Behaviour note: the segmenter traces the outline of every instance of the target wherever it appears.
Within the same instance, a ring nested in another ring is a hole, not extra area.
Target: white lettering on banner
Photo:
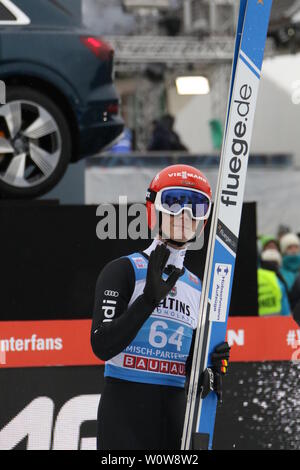
[[[300,362],[300,348],[296,349],[296,351],[294,351],[291,357],[292,362],[295,364],[299,364]]]
[[[51,445],[52,425],[53,421],[54,403],[49,397],[40,397],[35,399],[11,420],[0,432],[0,450],[7,450],[12,449],[17,446],[17,444],[27,437],[27,450],[49,450]]]
[[[236,332],[236,331],[229,329],[227,332],[227,341],[230,347],[234,345],[235,344],[239,346],[244,346],[245,343],[244,336],[245,331],[241,329]]]
[[[212,297],[211,298],[212,300],[210,314],[210,321],[221,322],[225,322],[226,320],[227,303],[229,294],[231,275],[232,266],[229,264],[224,264],[216,263],[215,266],[213,281]]]
[[[123,361],[123,366],[126,368],[141,370],[144,370],[149,372],[153,372],[185,376],[185,364],[183,363],[172,361],[158,360],[145,358],[141,358],[136,356],[125,355]]]
[[[80,428],[85,421],[93,421],[97,419],[97,412],[99,401],[99,395],[95,394],[88,395],[82,395],[74,397],[64,404],[59,413],[56,419],[53,436],[53,443],[52,450],[76,450],[86,448],[87,442],[80,442]]]
[[[286,336],[286,339],[287,345],[295,349],[299,346],[300,346],[300,331],[299,329],[297,330],[289,330]]]
[[[32,334],[31,338],[19,338],[11,337],[8,339],[0,339],[0,355],[2,350],[2,352],[38,351],[42,351],[63,350],[63,338],[39,338],[36,334]]]
[[[0,342],[0,365],[5,365],[6,363],[6,352],[4,348],[2,351],[2,346]]]
[[[40,397],[36,398],[32,401],[5,426],[0,430],[0,450],[7,450],[14,449],[23,439],[27,438],[27,450],[69,450],[96,450],[96,438],[80,438],[80,432],[82,424],[87,421],[97,421],[97,412],[100,396],[96,394],[80,395],[67,401],[60,410],[54,424],[54,402],[48,397]],[[51,447],[52,430],[53,432],[53,443]]]

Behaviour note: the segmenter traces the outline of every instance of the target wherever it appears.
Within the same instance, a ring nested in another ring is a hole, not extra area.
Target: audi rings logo
[[[108,290],[107,289],[104,293],[105,296],[116,297],[120,296],[118,295],[120,294],[116,291]]]

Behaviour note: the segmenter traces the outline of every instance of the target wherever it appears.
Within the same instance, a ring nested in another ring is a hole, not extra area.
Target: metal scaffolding
[[[135,128],[137,139],[137,143],[138,149],[142,151],[147,149],[153,128],[153,121],[161,116],[164,110],[163,107],[163,103],[165,91],[165,85],[164,80],[158,83],[154,83],[146,79],[141,77],[138,81],[135,97]]]
[[[235,0],[184,0],[183,5],[184,17],[184,29],[186,33],[191,33],[200,32],[208,34],[217,34],[221,35],[225,34],[230,35],[234,32],[238,10],[239,3]]]
[[[202,39],[182,36],[174,37],[148,35],[150,36],[107,36],[106,38],[112,45],[115,50],[115,62],[116,70],[120,69],[125,70],[127,65],[129,72],[133,70],[135,65],[138,70],[141,65],[155,63],[163,64],[168,68],[175,68],[179,65],[184,65],[188,66],[209,63],[222,63],[231,62],[234,48],[234,36],[212,36]],[[273,41],[268,40],[266,50],[266,55],[273,55],[275,51]]]
[[[136,30],[132,31],[132,35],[111,35],[105,37],[112,45],[115,51],[115,69],[118,75],[133,76],[139,80],[135,95],[136,133],[138,146],[142,151],[146,147],[152,122],[163,110],[159,104],[165,88],[168,76],[187,73],[192,74],[201,72],[209,78],[211,91],[211,114],[213,118],[223,122],[226,112],[227,99],[234,45],[234,33],[236,25],[239,6],[239,0],[164,0],[155,2],[162,7],[155,10],[155,3],[148,0],[122,0],[125,7],[130,8],[136,19]],[[181,18],[181,34],[174,36],[165,36],[159,25],[159,20],[162,10],[166,10],[167,4],[171,5],[177,3],[177,12]],[[300,0],[274,0],[272,14],[274,23],[278,22],[278,17],[289,17],[300,9]],[[161,70],[161,80],[152,81],[148,79],[146,73],[150,68],[155,66]],[[277,51],[273,39],[268,39],[266,46],[265,56],[272,56]]]
[[[162,63],[170,67],[180,64],[197,64],[207,62],[223,61],[228,61],[232,60],[234,41],[233,37],[217,37],[200,40],[196,38],[182,37],[174,37],[152,36],[108,36],[106,39],[111,43],[115,50],[115,56],[116,68],[120,64],[137,64]]]
[[[228,64],[220,64],[213,67],[211,73],[211,111],[213,119],[218,119],[223,125],[225,118],[226,114],[227,100],[230,81],[231,73],[231,64],[227,63]]]

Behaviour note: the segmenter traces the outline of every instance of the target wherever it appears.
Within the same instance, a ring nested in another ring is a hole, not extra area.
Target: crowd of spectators
[[[289,231],[287,227],[280,227],[277,236],[260,236],[259,241],[258,284],[258,303],[260,316],[283,315],[293,315],[296,321],[300,324],[300,240],[298,235]]]

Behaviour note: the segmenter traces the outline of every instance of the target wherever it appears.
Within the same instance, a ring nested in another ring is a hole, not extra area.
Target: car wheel
[[[0,107],[0,192],[3,196],[15,198],[33,198],[46,193],[57,184],[62,177],[69,163],[71,154],[71,136],[69,127],[65,117],[57,105],[43,93],[27,87],[11,87],[7,86],[6,104]]]

